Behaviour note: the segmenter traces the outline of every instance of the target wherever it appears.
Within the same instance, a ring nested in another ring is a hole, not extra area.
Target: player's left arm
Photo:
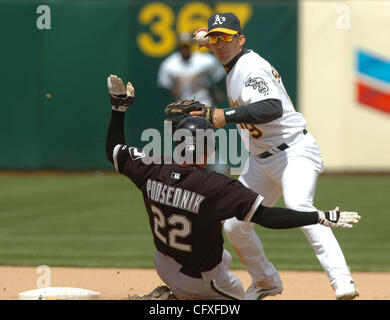
[[[328,227],[345,228],[352,228],[354,224],[358,223],[361,217],[355,212],[340,211],[337,206],[334,210],[326,211],[315,211],[309,212],[299,211],[291,209],[278,207],[267,207],[260,204],[249,221],[253,222],[262,226],[273,229],[286,229],[300,227],[315,224],[321,224]]]
[[[355,212],[346,212],[340,211],[338,207],[334,210],[328,211],[320,211],[304,212],[286,208],[274,207],[267,207],[262,205],[263,197],[242,185],[239,181],[227,178],[223,187],[223,194],[217,210],[218,217],[222,220],[232,217],[232,213],[238,219],[247,222],[252,222],[267,228],[276,229],[286,229],[299,227],[318,223],[328,227],[352,228],[353,224],[358,223],[360,216]]]
[[[225,118],[226,123],[237,123],[260,124],[267,123],[275,120],[283,116],[283,109],[282,105],[281,100],[277,99],[264,99],[266,100],[257,101],[244,106],[240,106],[239,108],[229,108],[223,109],[223,114]]]
[[[228,123],[237,123],[260,124],[267,123],[275,120],[283,116],[283,109],[282,105],[281,100],[277,99],[266,99],[264,100],[258,101],[242,106],[231,108],[214,108],[212,121],[214,128],[218,128],[222,127]],[[202,116],[202,112],[198,111],[194,111],[189,114],[195,116]]]
[[[242,221],[255,223],[267,228],[276,229],[284,229],[293,228],[318,223],[318,216],[317,212],[305,212],[304,214],[290,209],[276,208],[269,208],[262,205],[263,198],[264,197],[246,187],[239,181],[226,177],[224,184],[219,188],[221,190],[221,200],[217,208],[217,213],[222,221],[234,216],[238,219]]]

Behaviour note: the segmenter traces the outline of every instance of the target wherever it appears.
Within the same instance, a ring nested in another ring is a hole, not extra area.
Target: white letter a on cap
[[[225,17],[222,17],[222,20],[219,15],[216,15],[215,20],[216,21],[212,24],[214,25],[218,23],[219,24],[223,24],[223,21],[227,20],[226,19]]]

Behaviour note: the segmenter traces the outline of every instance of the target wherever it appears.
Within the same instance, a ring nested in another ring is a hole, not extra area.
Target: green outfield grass
[[[0,265],[33,265],[96,267],[153,267],[153,259],[154,247],[141,194],[127,178],[114,173],[98,173],[76,174],[0,174]],[[315,204],[318,208],[333,209],[336,204],[342,209],[358,211],[362,217],[361,222],[351,230],[334,230],[352,271],[390,271],[390,198],[388,194],[390,187],[390,177],[368,176],[321,176],[318,183]],[[299,229],[289,230],[270,230],[257,226],[256,230],[261,238],[268,257],[279,270],[321,270],[320,265],[303,234]],[[233,255],[232,269],[239,269],[243,267],[234,253],[229,243],[225,240],[225,246]]]

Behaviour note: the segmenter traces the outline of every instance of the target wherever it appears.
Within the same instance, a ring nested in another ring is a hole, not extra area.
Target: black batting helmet
[[[183,157],[186,163],[201,163],[204,159],[204,155],[207,154],[207,157],[212,157],[215,152],[215,136],[213,127],[210,121],[202,117],[196,116],[189,116],[180,121],[175,129],[173,137],[176,142],[176,146],[178,154],[175,155]]]

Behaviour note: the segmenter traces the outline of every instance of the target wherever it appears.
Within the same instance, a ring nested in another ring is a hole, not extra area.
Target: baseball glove
[[[179,100],[170,104],[166,107],[165,112],[168,117],[166,120],[171,121],[174,129],[180,121],[186,117],[190,116],[190,112],[195,111],[202,111],[202,116],[208,120],[213,124],[212,120],[215,108],[204,104],[198,101],[194,100]]]

